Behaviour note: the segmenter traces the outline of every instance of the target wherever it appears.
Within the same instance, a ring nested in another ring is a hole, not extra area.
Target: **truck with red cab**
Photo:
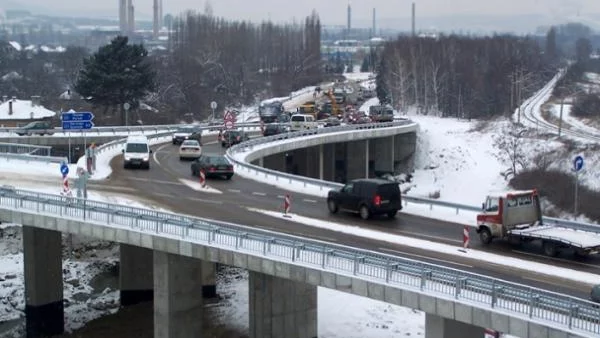
[[[527,243],[540,240],[542,245],[542,251],[549,256],[556,256],[562,249],[572,249],[576,255],[581,256],[600,253],[600,234],[572,229],[555,225],[544,225],[539,193],[535,190],[531,190],[504,192],[487,196],[486,200],[482,205],[482,212],[477,215],[477,231],[482,244],[490,244],[494,238],[507,239],[514,243]]]

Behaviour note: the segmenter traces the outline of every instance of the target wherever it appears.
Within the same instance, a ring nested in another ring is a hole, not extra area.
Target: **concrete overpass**
[[[121,289],[124,305],[150,299],[154,301],[155,337],[201,337],[203,332],[197,317],[201,315],[203,293],[210,293],[214,286],[214,262],[249,269],[250,337],[317,337],[317,285],[426,312],[426,338],[482,338],[484,327],[526,338],[541,337],[596,337],[600,332],[600,310],[586,301],[447,268],[364,250],[360,250],[247,227],[178,215],[99,202],[68,200],[57,195],[41,194],[0,187],[0,221],[23,224],[27,330],[29,338],[60,333],[63,329],[63,308],[61,238],[62,233],[89,236],[103,240],[121,243]]]

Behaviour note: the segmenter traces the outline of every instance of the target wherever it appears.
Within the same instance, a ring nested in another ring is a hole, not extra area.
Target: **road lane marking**
[[[242,192],[240,191],[242,190],[232,189],[228,189],[229,192],[238,193]]]
[[[224,203],[222,201],[218,201],[212,200],[204,199],[193,197],[189,197],[186,199],[191,200],[206,203],[218,204],[220,205]]]
[[[440,259],[427,256],[400,251],[381,247],[380,246],[379,250],[388,252],[410,256],[420,258],[427,259],[431,260],[455,265],[464,267],[473,268],[473,266],[471,265],[466,264],[458,263],[452,261]]]
[[[256,192],[252,192],[252,195],[262,196],[266,196],[266,193]]]
[[[154,160],[158,165],[162,167],[162,166],[160,162],[157,157],[157,154],[163,149],[170,144],[165,144],[161,146],[157,149],[157,150],[153,152],[153,158]]]
[[[318,202],[317,200],[307,199],[303,199],[304,202],[314,203],[318,203]]]
[[[462,244],[464,242],[461,240],[451,239],[443,237],[423,234],[401,230],[396,232],[404,234],[411,236],[409,237],[420,237],[432,239],[440,241],[451,242],[458,243]]]
[[[583,263],[572,260],[565,259],[561,258],[551,257],[544,255],[526,252],[518,250],[510,250],[513,252],[521,254],[540,258],[554,260],[567,263],[570,264],[576,264],[582,266],[589,267],[597,269],[600,268],[600,266],[591,264]]]
[[[547,278],[539,277],[541,278],[527,277],[520,277],[525,280],[534,281],[540,283],[548,284],[559,287],[563,288],[567,287],[569,289],[568,284],[555,282],[548,281],[548,279]]]
[[[177,182],[167,181],[161,180],[157,180],[145,178],[133,177],[129,177],[130,180],[134,180],[143,182],[154,183],[163,184],[180,185],[184,185],[183,183]]]

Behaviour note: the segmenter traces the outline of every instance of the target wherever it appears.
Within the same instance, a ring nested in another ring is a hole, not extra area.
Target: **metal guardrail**
[[[28,162],[45,163],[60,163],[64,162],[68,163],[68,158],[66,157],[49,156],[33,155],[26,154],[4,153],[0,153],[0,158],[4,158],[8,160],[16,160]]]
[[[23,154],[35,155],[44,156],[51,156],[51,146],[32,145],[28,144],[10,143],[6,143],[0,142],[0,153]]]
[[[433,296],[465,302],[486,310],[499,312],[559,329],[572,334],[590,337],[600,335],[600,308],[594,303],[584,300],[502,280],[450,268],[385,254],[278,233],[246,226],[121,205],[16,189],[4,186],[0,188],[0,209],[70,219],[92,223],[96,226],[124,227],[132,230],[172,238],[176,236],[182,240],[268,258],[273,260],[306,266],[348,276],[352,276],[385,285],[429,294]]]
[[[291,184],[301,184],[305,187],[311,186],[321,191],[325,191],[342,188],[343,184],[334,182],[285,173],[280,171],[265,168],[235,159],[234,153],[250,152],[257,146],[265,145],[272,142],[308,136],[335,132],[387,127],[410,124],[415,122],[408,120],[399,121],[384,123],[375,123],[359,125],[349,125],[345,126],[321,128],[296,132],[285,133],[272,136],[252,139],[232,147],[227,151],[226,155],[229,160],[237,166],[236,170],[240,169],[246,171],[264,175],[273,176],[275,181],[287,181]],[[428,205],[432,208],[434,206],[450,208],[455,210],[457,214],[461,211],[477,212],[481,211],[481,207],[415,196],[404,195],[402,200],[406,203],[414,203]],[[576,230],[589,232],[600,233],[600,225],[591,223],[572,221],[563,219],[543,216],[543,222],[547,224],[559,226]]]

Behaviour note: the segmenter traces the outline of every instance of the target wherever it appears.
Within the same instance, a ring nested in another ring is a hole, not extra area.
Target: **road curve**
[[[515,269],[457,256],[449,256],[435,252],[391,243],[308,226],[290,221],[284,221],[251,211],[246,208],[257,208],[271,210],[282,210],[282,198],[288,191],[265,184],[235,176],[230,181],[216,179],[207,181],[211,187],[223,192],[219,194],[195,191],[181,180],[199,180],[191,176],[190,162],[180,161],[177,153],[178,147],[170,144],[155,146],[150,170],[123,170],[120,155],[111,162],[114,175],[103,185],[123,189],[134,190],[140,195],[174,211],[195,216],[248,225],[263,229],[273,230],[340,244],[386,253],[477,273],[585,298],[589,296],[589,286]],[[418,238],[458,246],[462,244],[462,225],[401,213],[393,221],[386,218],[364,221],[355,215],[347,214],[330,215],[322,198],[293,193],[293,213],[308,217],[394,234]],[[477,241],[472,241],[472,248],[504,255],[592,273],[600,273],[599,259],[592,256],[577,262],[569,257],[550,258],[538,255],[534,248],[516,248],[502,241],[490,246],[483,246]],[[224,149],[216,142],[215,136],[205,136],[203,153],[223,153]]]

